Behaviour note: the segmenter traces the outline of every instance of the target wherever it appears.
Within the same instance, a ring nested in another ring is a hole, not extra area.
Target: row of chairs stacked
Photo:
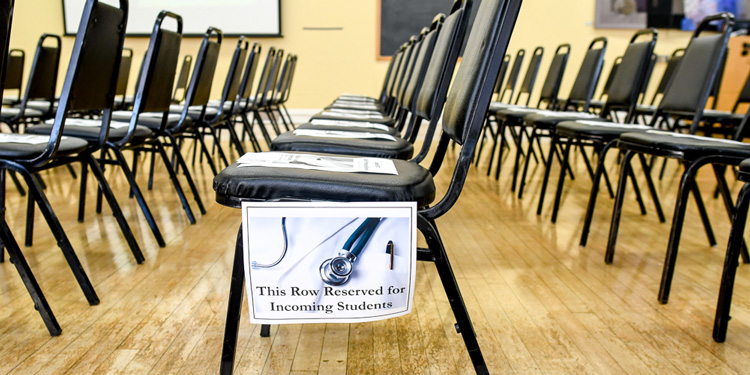
[[[205,214],[206,210],[181,148],[186,140],[194,139],[194,156],[205,157],[212,170],[217,173],[207,140],[211,140],[224,165],[230,165],[220,142],[221,131],[229,132],[233,148],[240,155],[245,154],[243,142],[236,130],[237,126],[256,152],[261,149],[256,132],[271,143],[265,120],[276,133],[294,126],[284,104],[288,100],[297,59],[295,55],[284,56],[283,51],[270,48],[255,91],[253,85],[261,51],[260,45],[240,36],[234,51],[220,101],[210,101],[209,97],[223,35],[219,29],[209,28],[203,37],[196,58],[185,56],[179,75],[177,70],[182,39],[182,18],[165,10],[156,19],[149,46],[139,71],[134,96],[125,96],[133,52],[123,47],[125,25],[127,21],[127,0],[120,1],[120,8],[89,0],[86,5],[60,96],[54,97],[60,57],[60,37],[45,34],[40,38],[24,92],[4,101],[0,119],[11,131],[0,135],[0,203],[2,207],[2,243],[19,271],[51,335],[59,335],[61,330],[5,221],[5,175],[11,175],[21,195],[28,195],[25,245],[32,246],[34,206],[38,206],[52,232],[87,300],[92,305],[99,304],[99,298],[48,199],[40,172],[65,165],[80,182],[78,221],[84,220],[87,177],[92,172],[98,184],[97,212],[101,212],[102,198],[106,200],[137,263],[145,260],[140,246],[104,174],[105,166],[119,166],[129,184],[131,198],[135,197],[159,247],[166,247],[166,241],[135,177],[141,154],[151,154],[148,188],[152,189],[156,158],[160,158],[190,223],[196,224],[196,216],[183,188],[186,182],[200,213]],[[15,82],[11,89],[21,86],[24,54],[14,51],[1,60],[9,66],[2,82]],[[3,51],[7,52],[13,2],[7,1],[8,27],[3,36]],[[106,19],[106,27],[94,30],[95,19]],[[75,163],[82,164],[79,177],[70,166]],[[26,184],[27,192],[15,175],[20,175]],[[132,161],[125,157],[125,151],[132,152]]]
[[[631,180],[640,210],[645,215],[646,210],[631,160],[637,156],[660,223],[666,221],[652,177],[656,158],[677,159],[684,167],[676,202],[658,299],[665,304],[668,300],[689,194],[695,199],[710,245],[715,246],[716,242],[700,191],[693,178],[700,167],[711,164],[717,180],[716,196],[721,195],[730,218],[734,224],[722,278],[713,337],[718,342],[725,341],[733,282],[740,254],[746,264],[750,261],[742,236],[748,209],[747,187],[743,189],[736,207],[725,177],[727,166],[739,167],[738,179],[747,182],[750,162],[741,163],[750,156],[750,147],[743,142],[750,113],[736,113],[740,104],[750,102],[750,76],[731,111],[715,110],[728,41],[734,22],[732,14],[723,13],[708,17],[695,30],[686,48],[675,51],[670,57],[650,102],[646,104],[646,91],[656,59],[654,48],[658,38],[657,30],[640,30],[634,34],[622,56],[616,58],[599,101],[593,99],[602,68],[607,42],[604,38],[596,38],[589,46],[567,99],[561,99],[558,95],[570,48],[566,43],[557,48],[535,106],[530,106],[530,99],[543,54],[542,47],[535,49],[518,92],[514,90],[526,51],[520,50],[508,72],[511,58],[506,55],[495,87],[497,101],[490,104],[481,142],[491,144],[487,173],[489,177],[495,160],[495,179],[499,178],[504,149],[509,148],[512,140],[516,150],[511,188],[522,199],[530,161],[544,164],[536,215],[541,215],[553,162],[557,160],[560,165],[551,216],[552,224],[557,221],[566,178],[575,179],[569,162],[571,148],[577,147],[592,181],[592,185],[580,241],[580,246],[586,246],[602,178],[610,196],[615,199],[605,256],[607,265],[613,262],[627,182]],[[615,191],[607,174],[606,157],[612,148],[618,150],[619,182]],[[542,136],[550,139],[548,150],[543,151]],[[475,158],[478,166],[482,150],[481,145]],[[660,176],[665,172],[662,164]],[[707,108],[711,97],[712,107]]]

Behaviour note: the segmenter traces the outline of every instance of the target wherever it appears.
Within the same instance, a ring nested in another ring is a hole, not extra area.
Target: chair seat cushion
[[[750,158],[750,144],[746,144],[741,142],[731,140],[691,135],[655,130],[650,130],[646,132],[634,133],[624,133],[620,138],[618,147],[628,149],[632,149],[639,152],[650,152],[656,154],[672,154],[677,153],[682,154],[682,158],[693,159],[703,156],[712,155],[743,158]]]
[[[599,116],[594,114],[581,112],[564,112],[542,111],[538,111],[524,116],[524,123],[530,126],[532,125],[538,128],[547,129],[554,128],[559,123],[567,120],[590,119],[595,119],[600,118]]]
[[[325,108],[327,110],[333,109],[337,109],[359,111],[374,112],[383,113],[383,108],[381,105],[372,103],[361,103],[343,100],[338,100],[333,103]]]
[[[512,104],[500,102],[491,102],[489,106],[489,111],[493,112],[509,108],[528,108],[525,106],[516,104]]]
[[[274,139],[270,148],[275,151],[296,151],[373,157],[405,160],[412,157],[414,149],[412,144],[402,138],[394,137],[395,140],[381,139],[369,139],[326,137],[298,135],[293,131],[283,133]],[[386,135],[381,132],[380,135]]]
[[[201,110],[203,106],[190,106],[188,109],[188,117],[195,121],[200,115]],[[205,113],[205,118],[210,119],[214,117],[218,114],[218,107],[207,106]],[[183,105],[170,105],[170,113],[181,114],[184,107]]]
[[[533,113],[544,112],[545,110],[534,108],[518,106],[509,106],[495,111],[495,117],[500,121],[508,125],[519,125],[523,123],[525,116]]]
[[[16,107],[12,107],[8,108],[3,108],[0,114],[0,118],[8,119],[19,116],[20,112],[21,114],[20,108]],[[27,106],[24,112],[24,117],[41,117],[45,114],[40,110],[33,108]]]
[[[381,117],[374,117],[359,115],[355,115],[343,113],[333,112],[319,112],[311,117],[310,120],[321,119],[333,120],[352,121],[369,122],[387,125],[392,127],[395,126],[395,120],[388,116],[380,118]]]
[[[101,121],[88,119],[67,119],[63,131],[63,135],[85,139],[90,142],[97,142],[99,137]],[[116,142],[126,136],[129,123],[123,122],[111,121],[108,136],[108,140]],[[26,132],[32,134],[41,134],[46,135],[50,134],[53,126],[50,122],[29,127]],[[154,133],[148,127],[137,125],[133,137],[134,141],[152,137]]]
[[[647,114],[651,114],[655,112],[658,106],[654,105],[642,104],[637,104],[636,107],[636,112],[638,113]]]
[[[591,100],[589,104],[589,107],[592,108],[603,108],[605,104],[605,102],[601,100]]]
[[[141,114],[138,119],[138,124],[149,128],[153,130],[159,130],[163,116],[163,112],[147,112]],[[129,122],[132,116],[132,111],[112,111],[112,121]],[[181,116],[182,115],[170,113],[167,118],[167,129],[173,129],[179,125]],[[188,127],[192,121],[189,117],[185,118]]]
[[[217,203],[238,208],[243,200],[274,200],[285,199],[348,202],[387,201],[416,201],[419,207],[425,207],[435,199],[435,185],[429,171],[415,163],[393,159],[398,175],[335,172],[290,168],[252,167],[242,167],[235,163],[218,174],[214,179],[214,187]]]
[[[706,109],[703,113],[703,117],[705,120],[722,121],[736,121],[738,122],[742,120],[744,116],[744,113],[740,114],[741,113],[735,113],[727,111],[723,111],[711,109]]]
[[[20,134],[10,134],[4,133],[0,135],[0,157],[8,159],[30,159],[39,155],[44,151],[47,145],[48,136]],[[86,150],[89,144],[86,140],[79,138],[63,136],[60,141],[57,152],[57,156],[64,156],[74,154]],[[33,137],[40,141],[32,143],[19,142],[26,137]]]
[[[604,120],[577,120],[575,121],[565,121],[558,123],[556,129],[558,134],[564,137],[579,138],[593,138],[604,141],[608,141],[618,138],[622,133],[653,130],[653,127],[644,125],[616,123]]]
[[[395,128],[380,124],[372,124],[368,126],[366,122],[350,122],[338,121],[329,123],[325,122],[323,124],[309,123],[300,124],[295,128],[300,129],[327,130],[340,131],[344,131],[367,132],[388,134],[396,137],[400,136],[400,132]]]

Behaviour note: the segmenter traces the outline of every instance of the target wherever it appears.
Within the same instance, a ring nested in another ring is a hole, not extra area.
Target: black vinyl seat
[[[456,203],[471,164],[495,83],[520,6],[521,1],[483,0],[470,34],[463,58],[446,101],[439,144],[429,170],[414,163],[387,159],[377,159],[384,163],[393,163],[400,174],[366,175],[287,168],[240,167],[239,163],[229,167],[214,178],[217,202],[235,207],[245,200],[260,200],[279,199],[336,201],[381,200],[389,201],[402,200],[416,201],[419,207],[417,228],[424,234],[428,247],[419,250],[418,259],[431,261],[435,263],[472,363],[477,374],[489,374],[469,317],[434,222]],[[240,229],[234,260],[222,359],[221,374],[231,374],[235,357],[244,283],[242,233]],[[431,176],[438,172],[452,140],[461,147],[452,180],[445,193],[435,204],[429,203],[437,199]],[[470,14],[471,0],[460,3],[461,11]],[[266,326],[261,332],[268,332]]]

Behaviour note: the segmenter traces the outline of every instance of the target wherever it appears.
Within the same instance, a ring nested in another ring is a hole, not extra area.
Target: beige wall
[[[270,45],[298,54],[299,62],[289,108],[318,108],[325,105],[342,91],[377,95],[388,62],[376,60],[377,17],[378,0],[282,0],[282,38],[263,38],[258,40],[263,46],[265,52]],[[607,74],[612,60],[623,52],[632,30],[593,29],[594,0],[525,0],[508,52],[512,54],[519,48],[526,48],[529,52],[539,45],[545,47],[545,55],[539,77],[543,79],[553,51],[558,44],[565,42],[572,44],[572,52],[561,94],[566,97],[588,43],[596,36],[606,36],[609,40],[605,70]],[[42,33],[63,33],[62,9],[61,0],[16,0],[11,47],[24,49],[27,53],[27,75],[37,40]],[[690,33],[670,30],[659,30],[659,41],[656,48],[658,54],[667,55],[674,49],[686,45]],[[213,97],[219,96],[236,38],[227,38],[224,43],[213,90]],[[134,49],[136,57],[131,75],[131,93],[138,65],[148,43],[147,38],[127,38],[125,45]],[[196,54],[200,38],[185,38],[181,53]],[[67,64],[73,37],[63,39],[63,67]],[[340,31],[303,30],[304,27],[343,27]],[[653,77],[660,77],[663,66],[658,66]]]

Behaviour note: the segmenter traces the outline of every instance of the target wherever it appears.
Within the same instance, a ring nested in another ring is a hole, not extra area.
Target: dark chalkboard
[[[408,40],[410,36],[418,34],[423,27],[427,27],[438,13],[449,14],[454,0],[380,0],[380,44],[378,48],[379,56],[391,56],[401,44]],[[472,14],[467,31],[467,35],[475,17],[480,1],[472,0]]]

